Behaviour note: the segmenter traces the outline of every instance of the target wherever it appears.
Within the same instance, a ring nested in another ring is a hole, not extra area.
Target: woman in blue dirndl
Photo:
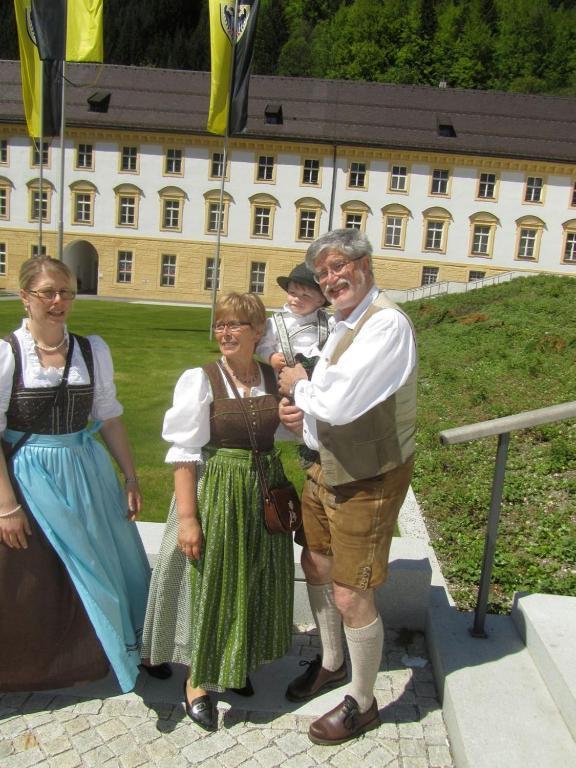
[[[134,522],[140,510],[141,497],[128,438],[121,418],[122,408],[116,397],[111,356],[106,344],[99,336],[79,337],[68,332],[66,323],[76,292],[76,279],[65,264],[49,257],[28,259],[20,270],[20,293],[27,315],[19,328],[0,344],[0,430],[4,451],[0,451],[0,648],[0,691],[35,690],[64,687],[105,676],[111,666],[123,691],[133,689],[141,662],[140,646],[150,575],[147,559]],[[94,438],[97,430],[125,477],[123,489],[105,448]]]

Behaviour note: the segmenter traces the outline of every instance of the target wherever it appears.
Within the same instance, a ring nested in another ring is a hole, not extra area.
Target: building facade
[[[21,261],[42,251],[59,256],[59,229],[64,244],[62,258],[76,271],[82,291],[113,297],[210,303],[219,241],[218,289],[259,292],[267,306],[281,306],[284,295],[275,280],[301,261],[309,243],[331,227],[358,227],[373,242],[376,279],[383,288],[400,289],[446,280],[467,282],[507,271],[576,275],[576,151],[569,140],[576,125],[576,100],[408,87],[278,78],[252,78],[248,132],[229,139],[225,168],[223,139],[205,132],[208,97],[208,74],[102,66],[97,84],[109,98],[108,113],[90,111],[83,88],[69,89],[63,163],[59,138],[45,139],[40,169],[40,146],[26,135],[19,95],[18,62],[0,62],[0,78],[11,87],[4,89],[0,128],[0,289],[15,289]],[[73,75],[90,83],[91,66],[75,65]]]

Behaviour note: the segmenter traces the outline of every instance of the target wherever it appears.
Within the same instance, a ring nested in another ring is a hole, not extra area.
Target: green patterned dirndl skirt
[[[292,535],[270,535],[263,526],[262,494],[251,452],[243,449],[204,449],[205,463],[198,480],[198,513],[204,536],[202,555],[200,561],[187,561],[177,547],[177,515],[173,499],[159,558],[154,571],[145,625],[142,658],[149,656],[152,663],[171,661],[189,664],[191,686],[214,690],[243,687],[248,674],[262,664],[283,656],[291,646],[294,572]],[[260,455],[269,483],[272,487],[286,482],[278,452],[274,450]]]

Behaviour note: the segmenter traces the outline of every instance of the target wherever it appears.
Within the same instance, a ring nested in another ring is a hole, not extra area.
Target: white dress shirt
[[[294,394],[295,404],[304,411],[304,441],[309,448],[318,449],[316,418],[335,426],[350,423],[389,397],[403,385],[416,364],[416,349],[414,336],[410,324],[402,313],[393,308],[385,308],[372,315],[362,327],[352,343],[340,357],[336,364],[329,365],[330,357],[344,334],[350,329],[354,329],[364,313],[380,293],[375,286],[349,316],[343,321],[336,312],[334,327],[323,349],[310,381],[302,380],[296,383]]]

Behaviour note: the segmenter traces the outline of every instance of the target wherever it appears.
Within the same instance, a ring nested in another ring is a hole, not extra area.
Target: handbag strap
[[[264,471],[261,462],[255,435],[243,401],[233,380],[223,364],[218,359],[217,364],[229,384],[234,395],[237,399],[246,424],[259,479],[263,496],[265,500],[269,500],[269,493]]]
[[[58,405],[62,398],[67,384],[73,353],[73,347],[75,342],[74,335],[70,333],[69,338],[69,345],[62,379],[56,390],[53,401],[48,401],[41,413],[43,415],[51,408]],[[22,435],[10,448],[9,453],[6,457],[8,461],[12,460],[16,453],[25,443],[34,432],[30,430]],[[14,356],[18,353],[16,348],[12,342],[17,343],[15,335],[12,333],[9,340],[13,348]]]

